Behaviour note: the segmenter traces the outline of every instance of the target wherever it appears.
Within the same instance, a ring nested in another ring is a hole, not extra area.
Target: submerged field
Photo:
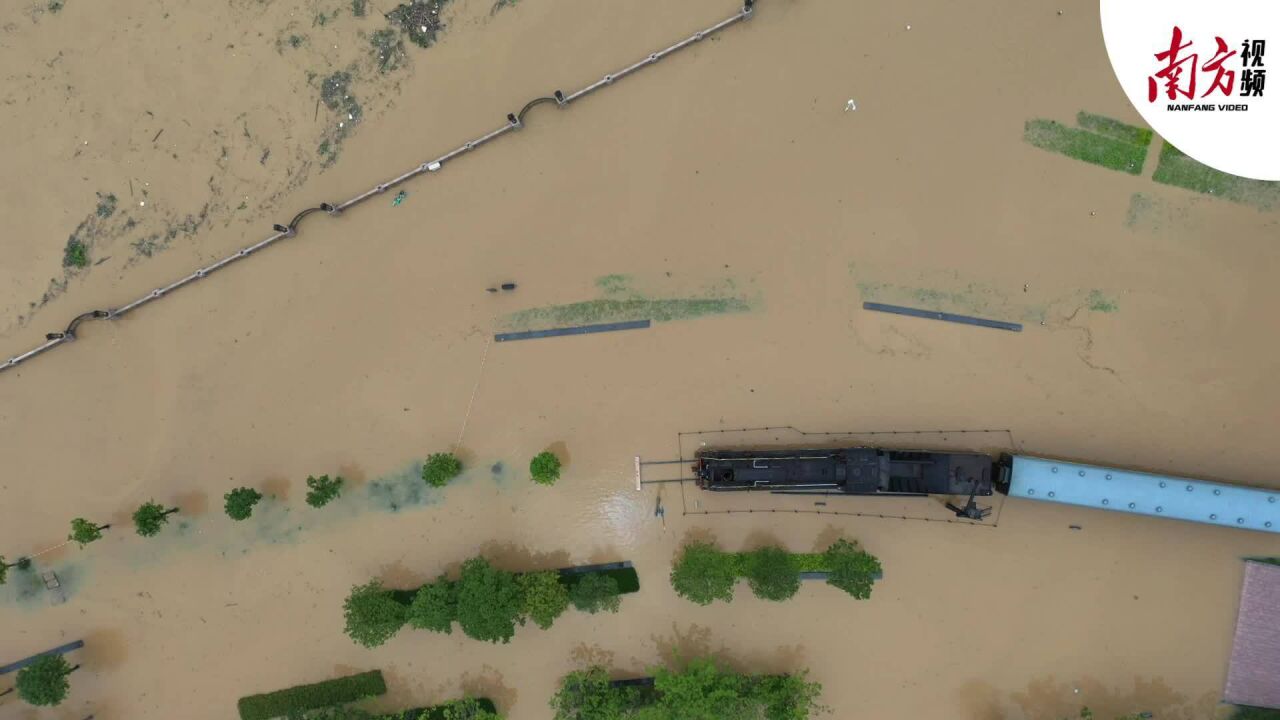
[[[1060,720],[1087,704],[1102,718],[1129,712],[1198,720],[1218,712],[1244,557],[1280,555],[1277,537],[1007,500],[982,528],[874,516],[946,516],[932,499],[894,509],[871,501],[708,497],[688,483],[634,488],[633,459],[678,460],[733,429],[783,425],[871,442],[909,442],[868,432],[999,428],[1000,432],[911,436],[909,444],[1040,454],[1275,487],[1273,338],[1277,217],[1264,187],[1206,174],[1168,145],[1141,133],[1108,67],[1095,13],[996,1],[979,7],[759,2],[753,19],[569,107],[536,106],[520,131],[358,208],[117,322],[86,324],[76,341],[0,378],[0,552],[10,559],[62,543],[74,516],[114,525],[99,542],[41,554],[36,569],[57,571],[68,602],[53,606],[38,577],[14,571],[0,593],[0,664],[79,638],[86,641],[66,704],[40,712],[0,696],[0,717],[117,719],[233,717],[237,698],[379,669],[388,691],[367,705],[374,713],[434,705],[465,695],[490,698],[510,719],[544,719],[560,676],[597,663],[626,678],[677,658],[713,653],[744,674],[810,669],[835,717]],[[425,49],[383,16],[392,6],[253,0],[112,6],[69,0],[55,13],[42,4],[0,10],[0,56],[9,88],[0,117],[15,139],[0,204],[14,224],[0,241],[0,357],[23,351],[85,309],[120,305],[259,238],[306,206],[349,197],[497,127],[527,99],[584,86],[736,11],[728,5],[456,0],[439,8],[445,26]],[[342,635],[342,598],[372,577],[396,588],[418,587],[475,554],[515,571],[632,560],[641,580],[618,614],[567,613],[551,629],[519,628],[509,646],[413,631],[367,650]],[[782,604],[750,596],[704,608],[677,597],[667,580],[673,557],[690,539],[739,552],[770,544],[808,554],[853,537],[885,566],[871,599],[857,602],[818,582]],[[867,299],[1025,323],[1019,334],[861,312]],[[491,344],[493,332],[653,318],[644,331]],[[422,485],[421,460],[456,445],[466,472],[445,489]],[[1048,149],[1057,127],[1027,141],[1031,117],[1118,142],[1099,154],[1078,143]],[[182,509],[156,538],[134,535],[128,515],[147,499]],[[306,507],[304,478],[327,473],[348,479],[350,490],[329,507]],[[225,517],[222,494],[243,484],[267,495],[246,522]],[[565,464],[553,488],[530,483],[529,458],[553,448]],[[947,52],[969,57],[972,78],[957,84],[934,67]],[[143,48],[154,50],[138,70],[116,70]],[[1025,74],[1007,70],[1009,54],[1028,58]],[[771,430],[751,442],[798,442]],[[676,463],[651,477],[681,477]]]

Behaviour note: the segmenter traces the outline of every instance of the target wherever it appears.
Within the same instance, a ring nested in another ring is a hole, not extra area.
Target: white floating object
[[[911,25],[909,24],[908,23],[905,27],[906,30],[911,30]]]
[[[858,110],[854,99],[848,99],[845,109],[845,112]]]
[[[139,203],[140,207],[144,207],[145,205],[145,201],[140,201]]]

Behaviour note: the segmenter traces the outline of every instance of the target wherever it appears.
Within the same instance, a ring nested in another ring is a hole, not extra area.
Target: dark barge
[[[803,494],[843,493],[852,495],[897,496],[952,495],[987,496],[992,494],[994,480],[1001,468],[990,456],[976,453],[926,452],[863,447],[832,449],[766,450],[721,450],[705,449],[698,452],[693,468],[698,486],[706,490],[719,491],[767,490],[774,493]]]

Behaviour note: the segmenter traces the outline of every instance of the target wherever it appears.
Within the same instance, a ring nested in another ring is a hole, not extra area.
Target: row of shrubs
[[[556,720],[641,720],[685,720],[691,718],[762,718],[770,720],[803,720],[826,710],[816,701],[822,689],[820,683],[808,681],[804,671],[793,675],[749,675],[737,673],[723,667],[710,658],[693,659],[683,670],[671,670],[661,667],[652,668],[652,683],[611,682],[607,670],[599,666],[572,673],[565,677],[551,703]]]
[[[433,487],[444,487],[463,472],[463,465],[458,457],[452,453],[436,453],[430,455],[423,464],[422,477],[427,484]],[[562,466],[560,459],[551,451],[544,451],[534,456],[530,462],[529,469],[531,479],[538,484],[552,485],[560,478]]]
[[[463,472],[463,465],[454,453],[433,453],[424,462],[421,474],[424,482],[433,487],[443,487]],[[168,508],[153,501],[146,501],[132,515],[135,530],[139,536],[150,537],[157,535],[169,520],[169,516],[180,511],[177,507]],[[321,508],[339,497],[345,484],[344,477],[323,475],[307,477],[306,503],[315,508]],[[251,518],[254,507],[265,497],[260,491],[249,487],[238,487],[224,494],[224,512],[233,520],[240,521]],[[553,452],[543,451],[531,460],[529,468],[533,481],[543,485],[553,485],[561,476],[562,462]],[[110,528],[111,524],[100,524],[84,518],[76,518],[71,521],[71,531],[67,539],[76,542],[82,547],[103,537],[103,532]],[[30,558],[19,558],[18,563],[6,563],[4,556],[0,554],[0,585],[5,584],[9,567],[24,569],[30,566]]]
[[[368,672],[241,698],[237,703],[241,720],[268,720],[279,717],[292,716],[310,711],[379,696],[386,693],[386,683],[380,671],[375,670]]]
[[[794,596],[799,590],[802,572],[827,572],[827,584],[841,589],[858,599],[869,599],[874,581],[883,575],[879,560],[846,539],[839,539],[821,553],[790,553],[779,547],[764,547],[753,551],[737,553],[723,552],[710,543],[697,542],[686,545],[670,574],[671,583],[677,594],[700,605],[706,605],[716,600],[731,601],[737,579],[746,578],[755,596],[765,600],[782,601]]]
[[[392,638],[404,625],[449,634],[455,621],[466,636],[482,641],[507,643],[514,636],[516,626],[530,620],[545,630],[571,605],[583,612],[618,612],[621,595],[639,590],[638,576],[631,567],[611,569],[598,572],[548,571],[517,573],[497,569],[481,556],[463,562],[459,579],[453,580],[443,575],[415,590],[394,590],[385,588],[378,580],[354,587],[344,604],[345,633],[357,643],[366,647],[377,647]]]

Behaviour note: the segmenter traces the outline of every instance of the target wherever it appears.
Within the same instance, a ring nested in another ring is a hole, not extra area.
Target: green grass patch
[[[1153,138],[1153,131],[1148,128],[1142,128],[1126,124],[1111,118],[1081,111],[1077,115],[1077,125],[1092,132],[1145,148],[1149,146]]]
[[[1070,127],[1052,120],[1034,119],[1025,123],[1023,140],[1031,145],[1089,163],[1135,175],[1141,174],[1151,137],[1151,131],[1127,125],[1111,119],[1081,112],[1077,120],[1088,129]]]
[[[273,692],[241,698],[238,703],[239,714],[242,720],[267,720],[378,696],[386,693],[385,681],[380,671],[376,670],[308,685],[301,685]]]
[[[1118,310],[1118,305],[1115,300],[1106,296],[1098,290],[1091,291],[1086,300],[1088,309],[1095,312],[1112,313]]]
[[[739,298],[675,298],[671,299],[602,299],[522,310],[509,315],[503,320],[509,329],[524,329],[560,327],[648,319],[658,322],[689,319],[710,315],[746,312],[752,308],[747,301]]]
[[[1280,199],[1280,183],[1243,178],[1219,171],[1204,165],[1183,153],[1166,140],[1161,151],[1157,167],[1152,177],[1157,182],[1253,206],[1266,211],[1274,207]]]
[[[63,267],[78,268],[86,267],[89,263],[88,249],[85,243],[75,236],[71,236],[68,240],[64,248]]]

